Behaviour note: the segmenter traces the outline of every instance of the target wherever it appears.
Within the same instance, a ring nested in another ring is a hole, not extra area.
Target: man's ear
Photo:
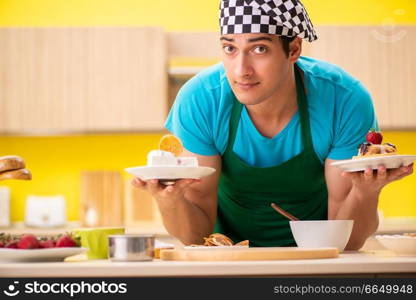
[[[288,55],[289,60],[293,62],[294,63],[297,61],[301,54],[302,48],[302,38],[298,37],[297,37],[289,44],[289,57]]]

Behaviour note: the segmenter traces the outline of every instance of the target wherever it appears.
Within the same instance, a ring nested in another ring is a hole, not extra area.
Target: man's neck
[[[290,74],[284,82],[282,82],[281,87],[270,97],[261,103],[254,105],[247,105],[246,107],[249,114],[253,121],[256,120],[261,120],[277,124],[276,123],[282,120],[289,118],[296,112],[297,108],[297,103],[296,86],[293,69],[288,73]]]

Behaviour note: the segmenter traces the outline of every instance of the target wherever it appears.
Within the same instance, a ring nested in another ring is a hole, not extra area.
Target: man
[[[361,83],[336,66],[310,58],[301,57],[302,37],[312,43],[317,37],[306,11],[299,0],[231,0],[221,2],[221,44],[223,52],[223,62],[200,73],[185,84],[179,93],[166,122],[166,128],[181,139],[186,150],[183,156],[196,156],[200,165],[216,168],[215,174],[201,180],[180,180],[173,186],[165,187],[156,180],[144,181],[135,178],[133,183],[138,187],[147,189],[157,201],[165,226],[170,234],[181,240],[184,244],[201,243],[204,237],[214,232],[224,233],[236,242],[247,239],[255,246],[289,246],[295,244],[286,219],[271,208],[273,202],[301,220],[336,219],[354,219],[354,228],[346,249],[359,249],[378,226],[377,207],[380,191],[387,183],[411,174],[412,166],[387,171],[382,165],[374,173],[370,168],[364,172],[344,173],[330,163],[336,160],[348,159],[355,155],[359,144],[363,142],[369,129],[377,127],[371,97]]]

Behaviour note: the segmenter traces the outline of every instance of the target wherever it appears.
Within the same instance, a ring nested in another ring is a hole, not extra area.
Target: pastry
[[[18,169],[16,170],[15,170],[0,172],[0,181],[3,180],[9,180],[13,179],[20,180],[31,180],[32,178],[32,176],[29,170],[25,169]]]
[[[397,155],[397,150],[395,145],[388,143],[381,144],[383,138],[381,133],[371,129],[366,136],[366,141],[359,146],[357,155],[352,158],[354,159],[366,157],[380,156],[391,155]]]
[[[6,156],[0,157],[0,172],[10,171],[11,170],[21,169],[25,168],[25,164],[24,160],[20,157],[19,156],[15,156],[9,155],[11,156]]]
[[[249,240],[240,241],[239,243],[234,244],[232,240],[228,237],[223,234],[218,233],[214,233],[210,235],[208,236],[210,237],[204,237],[204,244],[201,245],[197,244],[193,244],[189,246],[195,247],[208,246],[206,247],[217,246],[245,246],[249,247]]]

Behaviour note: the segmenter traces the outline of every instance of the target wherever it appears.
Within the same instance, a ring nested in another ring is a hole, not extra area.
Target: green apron
[[[314,150],[311,135],[307,99],[300,74],[296,65],[295,72],[298,108],[300,117],[303,151],[289,160],[277,166],[263,168],[250,166],[239,158],[233,151],[235,139],[243,105],[237,100],[232,92],[230,96],[235,97],[230,122],[230,129],[228,145],[222,157],[222,173],[220,179],[218,191],[218,212],[214,232],[222,233],[228,236],[235,242],[249,240],[251,246],[291,246],[296,245],[289,226],[289,221],[274,210],[270,205],[274,202],[288,212],[302,220],[327,220],[327,191],[323,166]]]

